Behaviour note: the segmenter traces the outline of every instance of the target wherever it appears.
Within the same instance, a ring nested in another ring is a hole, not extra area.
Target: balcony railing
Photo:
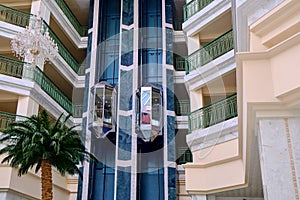
[[[8,126],[8,125],[16,120],[16,115],[9,113],[5,112],[1,112],[0,110],[0,132],[3,132]]]
[[[72,103],[55,84],[37,67],[35,68],[28,67],[24,67],[24,65],[28,65],[28,64],[19,60],[9,58],[2,56],[0,56],[0,73],[5,75],[12,76],[19,78],[26,78],[33,81],[38,84],[41,88],[43,90],[68,112],[72,114]]]
[[[29,25],[30,19],[33,15],[27,12],[8,7],[0,4],[0,21],[2,21],[13,24],[18,26],[25,27]],[[69,51],[64,45],[61,41],[54,33],[52,30],[44,20],[43,26],[44,24],[44,28],[48,30],[49,32],[50,37],[57,43],[58,47],[59,53],[61,56],[76,73],[77,73],[79,69],[81,64],[76,61],[76,60]]]
[[[72,55],[69,51],[60,40],[56,35],[51,29],[46,22],[45,24],[44,22],[45,27],[47,28],[49,32],[49,36],[53,39],[58,46],[58,51],[59,53],[62,57],[75,72],[78,73],[80,67],[80,63],[77,62],[77,61]]]
[[[30,18],[30,14],[26,12],[12,8],[5,6],[0,4],[0,21],[2,21],[15,25],[23,27],[25,27],[29,25]]]
[[[201,48],[190,55],[186,58],[186,72],[187,74],[191,71],[206,64],[219,57],[233,49],[234,47],[233,37],[232,30],[229,30],[229,31],[225,33],[209,43],[205,45]]]
[[[188,162],[193,162],[192,154],[190,150],[189,151],[188,147],[177,147],[177,158],[176,163],[179,165],[184,164]]]
[[[189,100],[178,100],[176,101],[175,102],[175,111],[176,115],[181,116],[187,116],[190,112],[190,104]]]
[[[73,117],[76,118],[81,118],[83,113],[83,105],[81,104],[73,104],[73,110],[72,114],[73,112]]]
[[[82,26],[77,19],[64,0],[55,0],[55,1],[59,7],[65,15],[76,30],[81,37],[83,37],[87,36],[88,31],[88,27],[86,26]]]
[[[24,63],[18,60],[2,56],[0,56],[0,74],[3,74],[8,76],[12,76],[18,78],[22,78],[23,71],[23,67]]]
[[[178,71],[185,71],[185,58],[181,57],[176,57],[175,60],[175,70]]]
[[[184,5],[183,9],[184,15],[184,21],[185,21],[194,15],[208,5],[213,1],[215,0],[193,0],[191,1],[185,5]]]
[[[181,18],[177,18],[173,19],[173,29],[176,31],[182,31],[182,23],[185,21]]]
[[[189,132],[200,129],[208,127],[224,121],[237,116],[238,112],[237,111],[237,93],[230,95],[223,99],[203,107],[189,114]]]

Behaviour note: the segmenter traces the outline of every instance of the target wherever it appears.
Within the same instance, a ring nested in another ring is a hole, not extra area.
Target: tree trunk
[[[43,159],[41,165],[41,175],[42,193],[42,200],[51,200],[53,199],[52,188],[52,177],[51,164],[49,160]]]

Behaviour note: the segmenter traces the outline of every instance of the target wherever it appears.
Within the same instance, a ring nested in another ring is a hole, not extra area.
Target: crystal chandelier
[[[15,36],[11,41],[11,46],[12,50],[17,57],[28,62],[33,66],[37,65],[37,60],[45,62],[56,57],[58,53],[58,46],[54,41],[49,35],[48,29],[45,25],[42,19],[38,16],[33,16],[30,21],[29,26],[26,26],[25,30],[16,34]]]

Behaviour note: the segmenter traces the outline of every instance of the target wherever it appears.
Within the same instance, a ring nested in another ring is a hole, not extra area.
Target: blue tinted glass
[[[132,87],[133,81],[133,72],[132,70],[128,71],[121,70],[120,79],[120,88],[119,92],[120,98],[120,110],[122,110],[127,111],[132,109],[132,95],[133,91]]]
[[[176,169],[174,168],[168,167],[168,200],[176,200]]]
[[[116,199],[119,200],[130,200],[131,188],[131,168],[129,167],[118,167],[117,176],[117,190]]]
[[[175,117],[171,116],[167,116],[167,130],[168,130],[167,134],[168,152],[168,161],[172,161],[175,162],[175,130]]]
[[[90,0],[89,16],[89,20],[88,25],[89,28],[92,28],[93,24],[94,10],[94,0]]]
[[[120,13],[121,9],[120,8],[121,4],[120,0],[112,0],[108,1],[100,1],[100,8],[98,34],[97,59],[97,67],[98,65],[97,73],[97,77],[96,81],[106,81],[113,85],[117,84],[118,80],[119,60],[119,42],[120,34],[119,36],[120,30]]]
[[[171,70],[167,69],[167,109],[173,111],[174,111],[174,77],[173,72],[174,74],[173,70]]]
[[[169,28],[166,28],[166,64],[174,65],[173,64],[173,30]]]
[[[139,52],[139,64],[142,64],[141,68],[142,74],[142,84],[150,83],[155,84],[162,83],[162,28],[161,30],[162,24],[162,4],[161,0],[139,0],[139,16],[141,20],[139,22],[139,27],[143,29],[140,30],[140,46],[141,50]]]
[[[122,23],[126,25],[131,25],[133,23],[134,13],[134,5],[133,7],[134,0],[123,0],[123,14]]]
[[[121,160],[130,160],[131,158],[131,152],[132,136],[131,138],[132,130],[132,116],[124,116],[120,115],[119,118],[119,131],[118,138],[119,136],[118,151],[118,159]]]
[[[165,9],[166,19],[166,23],[170,23],[171,25],[173,22],[173,0],[165,0]]]
[[[129,66],[133,64],[133,29],[129,30],[124,30],[123,28],[122,33],[122,51],[121,60],[121,64],[125,66]]]

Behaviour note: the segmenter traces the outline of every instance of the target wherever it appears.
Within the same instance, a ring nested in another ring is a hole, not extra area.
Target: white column
[[[30,116],[38,113],[39,104],[31,98],[29,97],[25,97],[19,96],[18,101],[16,114],[18,115],[25,116]]]
[[[190,102],[190,107],[191,111],[194,111],[202,107],[203,107],[203,96],[202,89],[200,89],[196,91],[194,90],[193,90],[189,92]]]

